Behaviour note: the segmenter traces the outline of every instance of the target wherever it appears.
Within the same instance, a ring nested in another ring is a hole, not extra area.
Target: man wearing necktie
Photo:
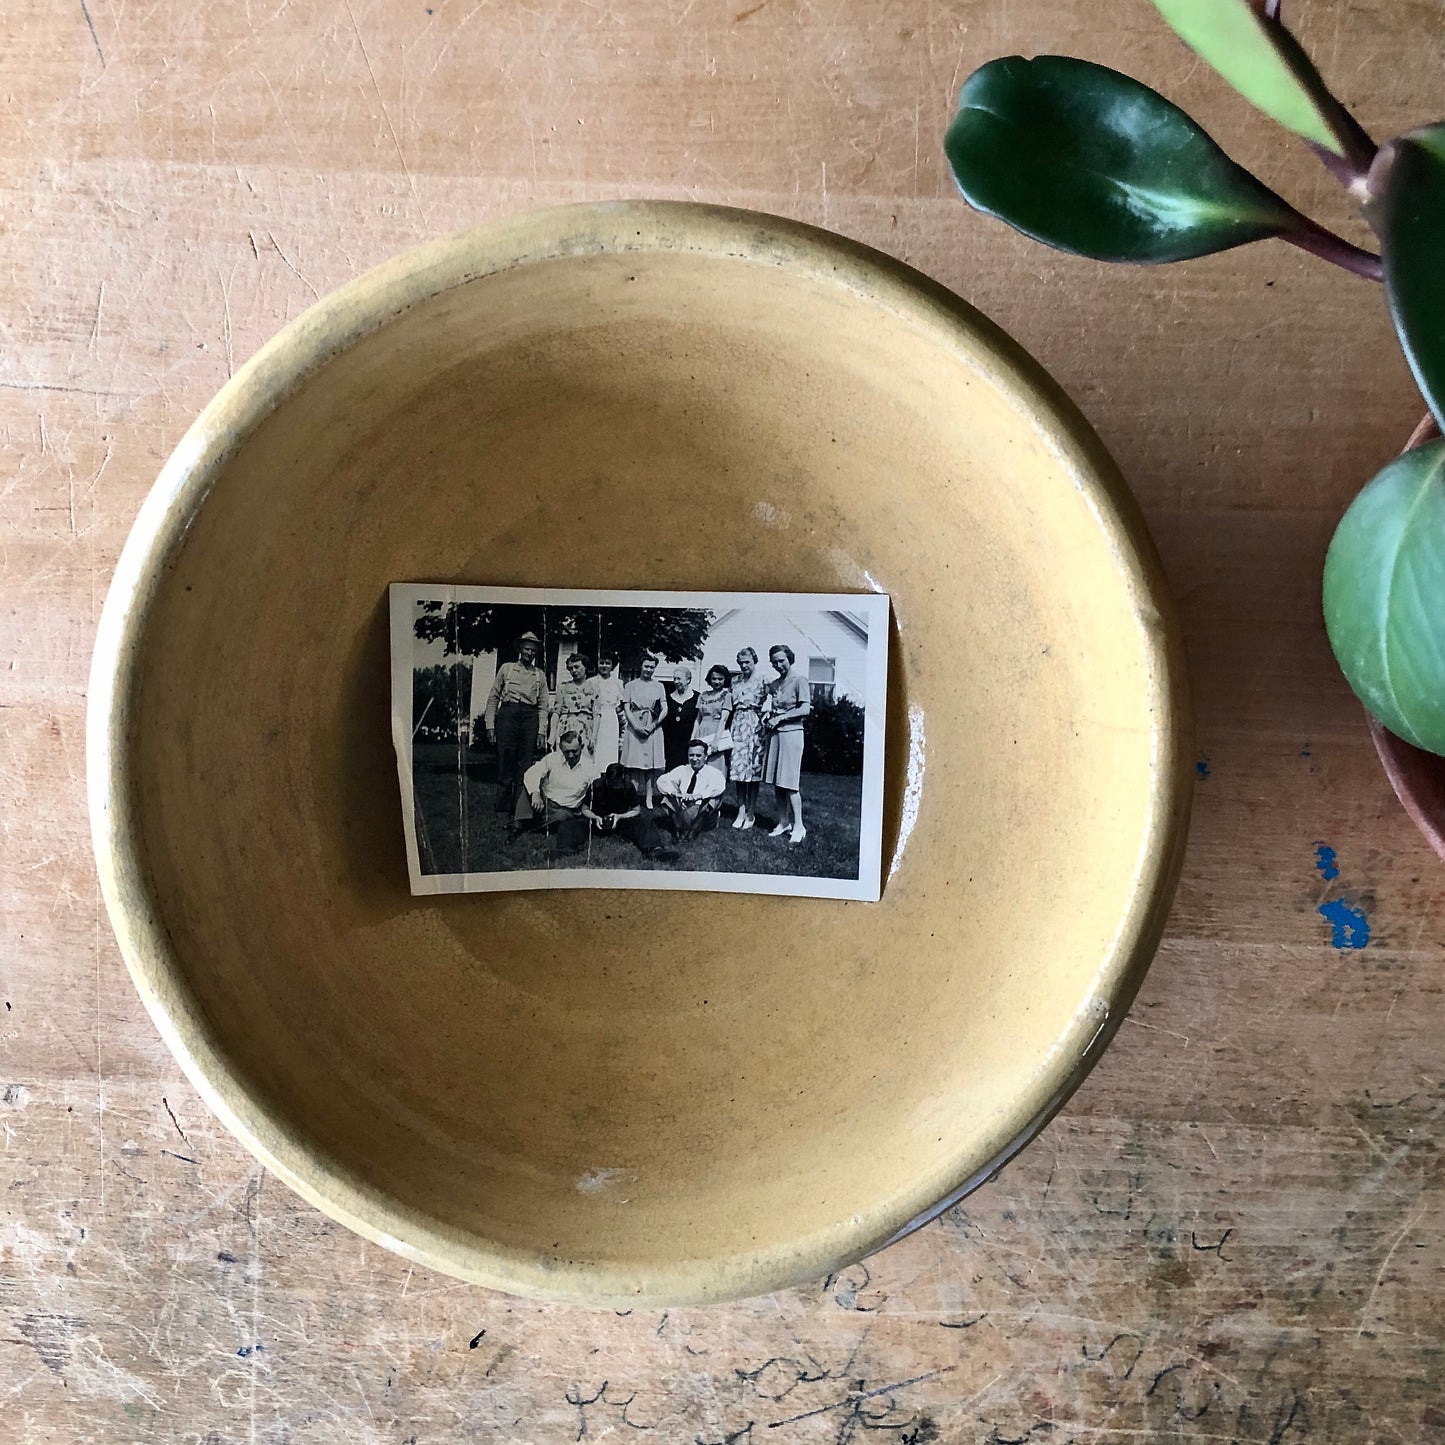
[[[669,818],[679,839],[684,841],[717,824],[721,797],[726,788],[726,779],[719,770],[707,764],[708,746],[701,739],[690,742],[686,763],[662,775],[657,784],[657,793],[665,816]]]

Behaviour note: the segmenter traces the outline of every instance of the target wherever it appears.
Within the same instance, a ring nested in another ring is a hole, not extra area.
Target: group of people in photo
[[[759,790],[765,782],[775,790],[778,818],[769,835],[801,844],[807,836],[802,807],[801,782],[805,720],[811,709],[811,690],[790,647],[778,643],[767,653],[773,678],[764,679],[757,650],[745,646],[736,656],[736,671],[719,661],[706,667],[703,690],[694,689],[692,669],[683,663],[666,683],[657,676],[662,659],[645,655],[635,678],[622,682],[616,656],[570,653],[554,694],[547,687],[539,637],[529,631],[518,639],[517,660],[499,667],[481,720],[498,756],[496,809],[509,818],[509,838],[538,827],[547,830],[554,853],[578,851],[593,833],[621,837],[646,856],[672,861],[679,855],[672,843],[684,843],[718,826],[729,784],[736,794],[735,830],[750,830],[756,825]]]

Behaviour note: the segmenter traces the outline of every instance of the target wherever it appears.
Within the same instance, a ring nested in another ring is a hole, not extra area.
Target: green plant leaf
[[[1371,173],[1372,216],[1380,236],[1386,286],[1395,325],[1417,382],[1438,423],[1445,429],[1445,121],[1407,134],[1384,147]]]
[[[1350,685],[1371,713],[1394,733],[1421,748],[1445,755],[1445,440],[1436,440],[1407,452],[1385,468],[1361,491],[1339,524],[1326,556],[1323,589],[1324,613],[1331,646]]]
[[[1183,40],[1245,98],[1274,120],[1302,137],[1337,154],[1344,154],[1326,113],[1325,88],[1304,53],[1280,23],[1264,21],[1248,0],[1153,0],[1163,17]]]
[[[1192,119],[1153,89],[1106,67],[1068,57],[1044,56],[1029,60],[1014,55],[988,63],[966,80],[944,144],[957,184],[970,205],[1055,248],[1102,260],[1151,263],[1185,260],[1299,228],[1304,219],[1258,180],[1233,162]]]

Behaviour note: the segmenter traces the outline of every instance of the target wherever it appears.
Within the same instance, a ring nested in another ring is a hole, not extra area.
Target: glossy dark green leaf
[[[1264,20],[1248,0],[1154,0],[1156,6],[1177,34],[1243,96],[1276,121],[1305,138],[1338,154],[1342,148],[1331,128],[1317,75],[1283,26]]]
[[[1417,382],[1438,422],[1445,428],[1445,125],[1444,121],[1406,135],[1386,146],[1371,173],[1372,213],[1380,237],[1386,284],[1394,321]]]
[[[1445,441],[1437,440],[1407,452],[1384,469],[1360,493],[1339,524],[1326,558],[1323,593],[1325,619],[1331,645],[1348,682],[1371,713],[1394,733],[1421,748],[1445,755]]]
[[[960,189],[971,205],[1054,247],[1105,261],[1172,262],[1211,253],[1294,229],[1302,219],[1284,201],[1231,160],[1193,120],[1157,92],[1114,70],[1078,59],[1045,55],[1031,60],[1015,56],[992,61],[973,74],[962,88],[958,112],[946,136],[946,151]]]

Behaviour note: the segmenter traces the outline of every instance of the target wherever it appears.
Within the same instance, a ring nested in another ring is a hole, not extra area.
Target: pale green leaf
[[[1329,548],[1324,569],[1323,602],[1329,641],[1348,682],[1369,711],[1394,733],[1421,748],[1445,755],[1445,441],[1436,440],[1399,456],[1363,489],[1342,519]]]
[[[1264,20],[1247,0],[1154,0],[1156,6],[1177,34],[1243,96],[1277,122],[1301,136],[1340,155],[1343,150],[1313,89],[1319,80],[1302,51],[1280,24]]]

